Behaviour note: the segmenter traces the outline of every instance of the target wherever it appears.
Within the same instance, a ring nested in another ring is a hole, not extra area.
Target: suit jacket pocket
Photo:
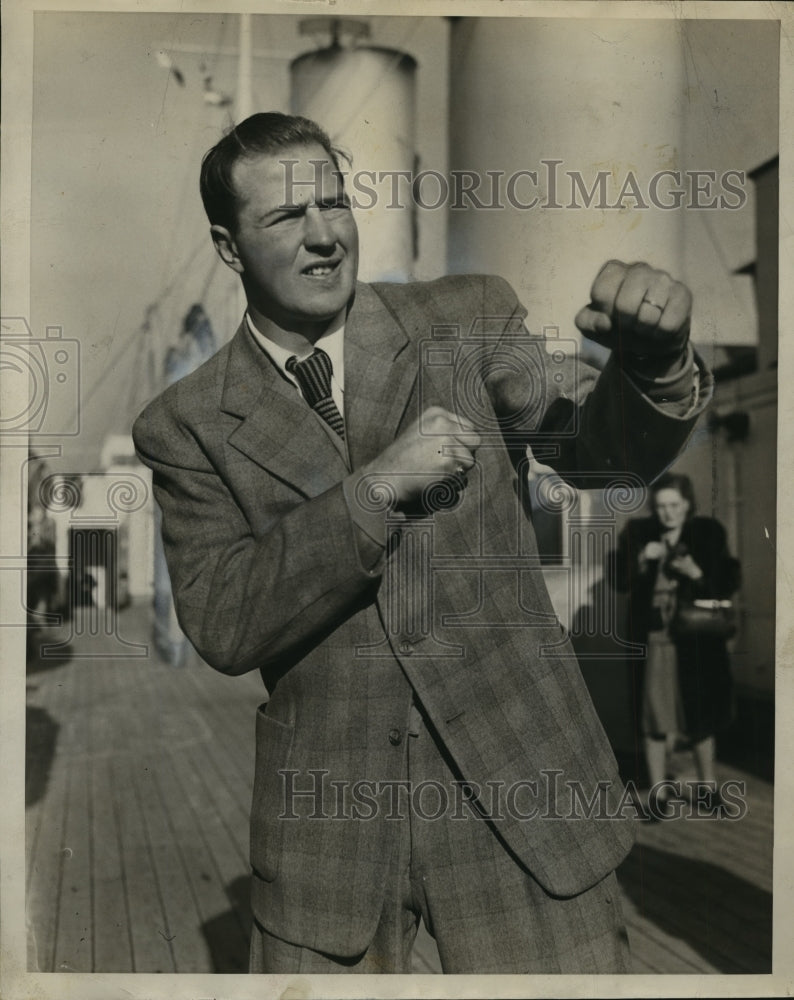
[[[284,777],[282,773],[289,765],[294,733],[293,726],[274,719],[265,713],[265,705],[258,707],[256,722],[256,763],[250,829],[250,860],[255,871],[267,881],[274,881],[279,871],[285,824],[290,821],[284,817]]]

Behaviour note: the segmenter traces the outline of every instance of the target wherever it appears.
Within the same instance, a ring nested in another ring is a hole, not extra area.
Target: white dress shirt
[[[342,309],[332,321],[328,328],[316,342],[315,347],[321,348],[330,358],[332,365],[331,391],[333,399],[340,413],[344,416],[344,323],[346,310]],[[284,378],[294,385],[297,392],[302,396],[300,387],[294,375],[286,370],[286,363],[292,356],[297,356],[299,362],[311,356],[313,349],[309,349],[301,356],[279,345],[260,331],[255,325],[249,313],[246,311],[246,321],[255,340],[269,356]]]

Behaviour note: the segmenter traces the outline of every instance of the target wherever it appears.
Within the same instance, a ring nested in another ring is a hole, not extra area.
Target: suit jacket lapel
[[[231,341],[220,409],[243,419],[228,438],[230,444],[257,464],[298,488],[308,496],[316,496],[339,482],[348,472],[344,460],[315,415],[278,371],[243,323]]]
[[[403,328],[372,287],[359,283],[345,326],[345,418],[352,468],[357,468],[371,460],[394,440],[417,376],[416,349]]]

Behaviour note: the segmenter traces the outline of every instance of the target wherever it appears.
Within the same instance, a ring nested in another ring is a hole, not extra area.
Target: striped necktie
[[[333,370],[331,359],[323,350],[316,348],[310,357],[300,362],[294,355],[288,359],[285,366],[287,371],[294,376],[307,403],[316,410],[331,428],[344,440],[345,436],[344,420],[332,397],[331,386],[331,378]]]

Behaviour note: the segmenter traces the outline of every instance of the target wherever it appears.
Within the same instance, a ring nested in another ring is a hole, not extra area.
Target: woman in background
[[[667,777],[667,759],[680,732],[691,740],[699,781],[707,786],[697,798],[713,806],[721,804],[715,776],[715,734],[731,722],[733,705],[732,677],[725,636],[704,634],[681,636],[675,633],[676,608],[697,599],[725,600],[739,588],[740,564],[729,553],[725,529],[715,518],[696,516],[692,483],[686,475],[666,473],[653,484],[650,495],[651,517],[629,521],[621,534],[612,568],[612,581],[617,590],[628,592],[629,639],[646,646],[642,692],[641,720],[644,749],[653,801],[664,814],[665,786],[659,784]]]

